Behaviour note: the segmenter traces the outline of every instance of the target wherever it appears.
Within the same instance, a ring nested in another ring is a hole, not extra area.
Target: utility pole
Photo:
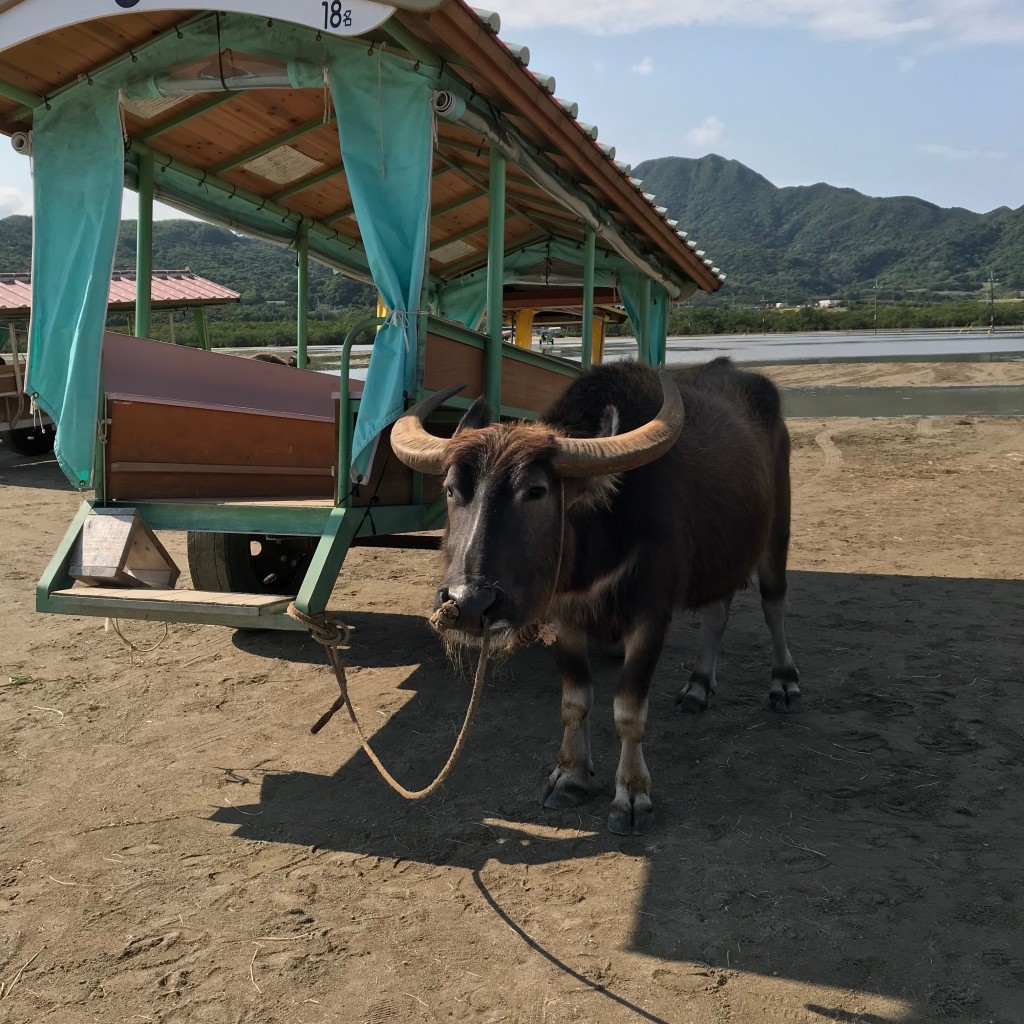
[[[876,336],[878,332],[878,283],[877,278],[874,281],[874,332]]]
[[[990,320],[989,335],[994,335],[994,283],[992,271],[990,267],[989,287],[990,286],[989,302]]]

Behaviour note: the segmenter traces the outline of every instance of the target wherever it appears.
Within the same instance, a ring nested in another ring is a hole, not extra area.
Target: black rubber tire
[[[4,433],[3,438],[4,443],[14,452],[23,456],[37,456],[47,454],[53,450],[55,438],[55,430],[52,424],[48,423],[40,426],[23,427],[10,430]]]
[[[316,549],[317,539],[304,537],[268,537],[263,535],[190,532],[187,537],[188,562],[194,589],[206,591],[265,594],[292,596],[297,594]]]

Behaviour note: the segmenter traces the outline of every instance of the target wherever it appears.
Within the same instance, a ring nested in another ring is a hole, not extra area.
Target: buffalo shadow
[[[1019,632],[1024,619],[1024,582],[799,572],[790,575],[790,644],[804,680],[804,714],[791,717],[772,715],[766,701],[770,647],[755,590],[738,596],[719,662],[719,691],[702,717],[674,716],[671,707],[697,636],[693,619],[677,617],[655,676],[645,751],[652,772],[658,822],[647,838],[618,838],[603,831],[617,754],[609,707],[618,665],[595,655],[594,755],[601,789],[595,800],[577,811],[547,813],[533,800],[560,745],[559,687],[551,653],[535,647],[520,652],[495,670],[461,761],[439,796],[408,804],[386,787],[360,750],[331,776],[294,772],[266,776],[256,804],[216,810],[211,819],[234,825],[237,837],[465,868],[476,874],[488,863],[541,864],[617,851],[647,857],[646,885],[638,901],[629,947],[646,955],[903,998],[921,1021],[1024,1020],[1024,941],[1021,937],[1024,828],[1018,796],[1024,785],[1024,693],[1021,689]],[[446,757],[462,720],[471,682],[451,672],[436,641],[417,616],[353,614],[357,639],[346,661],[353,665],[417,665],[400,688],[416,693],[373,737],[382,761],[410,788],[427,784]],[[877,1018],[815,1003],[804,1009],[824,1020],[875,1022]],[[555,838],[538,838],[537,825],[563,827]],[[350,725],[340,717],[321,736]]]

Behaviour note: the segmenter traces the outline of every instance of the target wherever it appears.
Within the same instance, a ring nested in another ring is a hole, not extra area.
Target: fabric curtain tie
[[[408,352],[410,347],[408,334],[411,314],[408,310],[403,310],[393,309],[388,312],[381,327],[398,327],[403,333],[406,352]]]

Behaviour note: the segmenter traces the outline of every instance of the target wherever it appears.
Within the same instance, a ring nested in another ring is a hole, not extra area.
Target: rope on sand
[[[344,705],[347,710],[363,749],[382,777],[398,793],[408,800],[420,800],[432,795],[449,777],[465,745],[483,688],[489,649],[489,637],[486,630],[483,637],[480,656],[474,680],[472,694],[463,724],[451,754],[434,781],[422,790],[411,791],[400,784],[388,771],[372,749],[358,720],[349,695],[346,673],[338,649],[348,645],[350,628],[328,613],[308,615],[298,610],[293,601],[287,609],[287,615],[308,627],[313,638],[324,647],[338,683],[340,693],[331,708],[320,717],[310,730],[316,735]],[[434,614],[432,621],[452,623],[458,616],[458,607],[450,601],[441,606]]]

